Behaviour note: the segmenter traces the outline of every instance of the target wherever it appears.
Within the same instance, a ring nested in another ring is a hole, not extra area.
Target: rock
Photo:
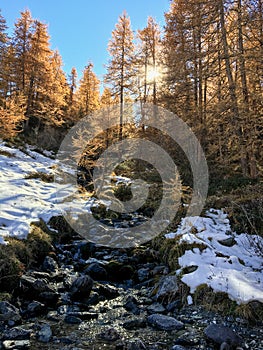
[[[50,256],[46,256],[44,260],[42,265],[42,269],[47,272],[51,272],[56,273],[58,270],[58,265],[56,261],[51,257]]]
[[[3,301],[1,302],[0,303],[0,321],[6,322],[10,325],[12,326],[20,322],[21,321],[21,317],[18,309],[7,301]]]
[[[142,282],[148,279],[150,275],[150,269],[148,268],[142,268],[138,270],[137,273],[139,282]]]
[[[222,325],[214,324],[210,324],[204,331],[205,334],[207,338],[213,341],[218,344],[226,343],[233,347],[236,347],[242,345],[242,338],[233,331],[232,329]]]
[[[174,345],[171,350],[186,350],[186,348],[180,345]]]
[[[66,315],[64,319],[64,322],[70,324],[78,324],[82,323],[82,319],[81,319],[78,317],[71,315]]]
[[[99,295],[102,295],[109,300],[113,299],[119,296],[120,294],[118,288],[115,287],[107,284],[106,285],[100,284],[98,288],[98,291]]]
[[[160,330],[164,330],[168,331],[175,330],[179,330],[184,328],[184,324],[181,322],[172,317],[158,314],[153,314],[149,316],[148,316],[147,320],[149,324],[150,325]]]
[[[57,303],[59,299],[59,293],[51,291],[47,291],[39,294],[39,300],[41,300],[41,301],[49,306],[55,306]]]
[[[31,316],[35,316],[43,314],[46,310],[45,305],[37,301],[32,301],[34,302],[29,303],[27,307],[27,313]]]
[[[77,299],[84,297],[84,298],[88,298],[92,289],[93,285],[93,281],[90,276],[86,275],[84,275],[75,279],[70,287],[69,291],[70,291],[72,298]]]
[[[29,275],[23,275],[20,279],[20,292],[29,300],[35,299],[38,298],[39,294],[45,292],[55,292],[53,288],[51,287],[46,279],[35,278]]]
[[[123,325],[124,328],[129,330],[141,328],[145,328],[146,326],[146,320],[142,318],[135,318],[124,322]]]
[[[7,340],[3,342],[3,348],[7,350],[20,350],[29,349],[30,347],[30,341],[28,340]]]
[[[100,281],[107,280],[108,276],[106,269],[100,264],[98,263],[91,263],[84,271],[84,273],[89,275],[92,279],[97,280],[102,280]]]
[[[99,335],[101,339],[108,341],[115,341],[120,338],[120,335],[117,330],[113,328],[109,328],[99,334],[101,335]]]
[[[150,313],[154,314],[155,313],[165,313],[166,309],[164,308],[162,304],[158,303],[153,303],[153,304],[148,307],[147,306],[147,311]]]
[[[31,331],[29,330],[27,330],[21,327],[14,327],[14,328],[6,330],[3,334],[3,339],[6,340],[25,340],[30,338]]]
[[[127,299],[126,303],[123,306],[126,310],[132,312],[133,314],[138,315],[140,314],[140,310],[138,306],[137,305],[137,301],[133,296],[129,296]]]
[[[235,245],[237,243],[234,237],[229,237],[229,238],[222,240],[218,240],[218,244],[219,243],[224,246],[231,247]]]
[[[38,341],[45,343],[48,343],[51,339],[52,335],[52,331],[50,325],[47,323],[45,323],[40,325],[40,328],[37,333],[37,337]]]
[[[178,300],[175,300],[167,304],[166,308],[168,312],[174,312],[174,311],[179,309],[182,305],[182,301],[180,299],[176,299]]]
[[[171,276],[166,276],[161,279],[159,283],[159,287],[157,291],[156,296],[157,300],[162,300],[167,299],[170,301],[175,298],[176,295],[178,291],[178,287],[177,276],[173,275]]]

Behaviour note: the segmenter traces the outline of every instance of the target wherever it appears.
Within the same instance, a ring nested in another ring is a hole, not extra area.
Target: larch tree
[[[79,87],[76,93],[76,97],[78,101],[79,113],[79,117],[83,117],[92,113],[99,108],[100,98],[100,93],[99,88],[100,82],[93,70],[93,64],[89,63],[84,69],[82,78],[80,80]]]
[[[143,83],[139,82],[139,98],[145,103],[151,95],[153,103],[156,105],[157,101],[157,80],[160,73],[160,64],[158,55],[160,51],[160,29],[158,25],[152,17],[148,17],[147,26],[143,29],[138,31],[138,36],[139,42],[138,46],[139,50],[138,55],[138,63],[137,63],[139,67],[138,72],[139,78]]]
[[[6,98],[7,90],[6,84],[7,82],[6,75],[8,74],[6,70],[6,65],[5,65],[7,53],[7,47],[8,37],[6,32],[7,28],[6,22],[0,11],[0,105],[4,105],[4,99]]]
[[[22,123],[24,119],[23,99],[19,93],[16,93],[13,87],[14,61],[14,49],[12,45],[9,40],[8,36],[6,32],[7,28],[6,22],[4,18],[0,12],[0,137],[4,139],[12,138],[17,135],[22,129]]]
[[[29,53],[31,45],[31,41],[33,29],[33,19],[29,10],[25,10],[27,11],[21,12],[21,17],[16,21],[15,25],[15,29],[13,39],[13,44],[15,49],[16,67],[16,85],[17,89],[26,95],[26,91],[28,84],[30,71],[29,60]]]
[[[132,90],[134,83],[133,79],[135,75],[134,56],[134,44],[133,42],[134,38],[131,26],[130,19],[125,11],[120,17],[112,33],[112,37],[108,45],[108,50],[111,57],[107,66],[107,72],[105,76],[105,83],[110,85],[114,96],[119,97],[120,108],[119,139],[123,139],[123,131],[125,94]]]

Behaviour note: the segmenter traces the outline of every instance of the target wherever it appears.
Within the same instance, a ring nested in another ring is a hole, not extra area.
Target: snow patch
[[[240,303],[246,303],[253,300],[257,300],[263,302],[263,256],[252,242],[258,242],[259,247],[263,247],[263,239],[257,235],[237,234],[231,230],[230,224],[226,214],[221,210],[210,209],[206,214],[206,217],[189,217],[183,218],[177,231],[166,234],[165,237],[169,239],[180,237],[181,242],[204,244],[207,248],[201,251],[197,248],[185,251],[184,255],[179,258],[178,261],[181,267],[176,274],[182,273],[183,268],[194,265],[199,267],[194,271],[185,275],[180,279],[190,287],[190,292],[193,293],[199,285],[206,284],[212,288],[215,292],[226,292],[230,298]],[[228,246],[222,243],[231,237],[233,240],[233,246]]]

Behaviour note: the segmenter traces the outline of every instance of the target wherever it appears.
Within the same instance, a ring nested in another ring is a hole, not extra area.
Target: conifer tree
[[[109,41],[108,50],[111,57],[107,66],[107,72],[105,76],[105,82],[110,85],[114,96],[118,97],[120,105],[120,123],[119,138],[122,139],[123,119],[125,97],[126,91],[131,91],[134,85],[133,79],[135,75],[134,64],[134,45],[133,41],[134,37],[131,27],[130,19],[125,11],[120,17],[112,33],[112,39]]]
[[[92,114],[96,110],[99,108],[100,95],[99,88],[99,80],[93,70],[93,65],[94,64],[90,63],[85,67],[82,78],[80,80],[79,87],[76,93],[78,101],[79,112],[79,116],[81,117]]]
[[[138,61],[137,63],[139,67],[138,71],[138,75],[141,76],[142,84],[140,82],[139,89],[139,96],[142,101],[146,102],[151,89],[153,103],[156,104],[157,102],[157,78],[160,73],[160,69],[158,66],[160,62],[158,57],[160,45],[160,28],[152,17],[148,17],[147,26],[143,29],[138,31],[139,44]]]
[[[6,22],[0,11],[0,105],[4,105],[4,99],[6,98],[8,89],[7,86],[8,85],[7,80],[8,74],[6,62],[8,54],[8,37],[6,32],[7,28]]]

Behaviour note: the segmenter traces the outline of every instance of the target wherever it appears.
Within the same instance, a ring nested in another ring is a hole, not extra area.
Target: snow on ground
[[[247,302],[255,299],[263,302],[263,257],[259,255],[255,246],[250,242],[258,242],[263,246],[262,238],[243,234],[238,235],[232,231],[226,214],[219,210],[210,210],[205,217],[189,217],[182,220],[177,232],[167,234],[165,238],[171,238],[180,235],[182,241],[202,243],[208,247],[202,251],[197,248],[187,250],[183,256],[178,259],[181,269],[177,271],[178,275],[185,266],[198,266],[195,271],[184,275],[181,280],[191,287],[191,293],[195,291],[197,286],[204,283],[210,286],[216,291],[223,291],[228,293],[230,297],[238,302]],[[47,222],[53,215],[61,215],[61,210],[73,210],[77,217],[83,210],[83,205],[88,212],[94,203],[94,198],[86,199],[84,205],[82,198],[74,198],[71,202],[67,200],[72,192],[64,185],[53,182],[49,183],[44,182],[40,179],[26,179],[25,177],[31,173],[40,172],[48,174],[55,174],[57,166],[56,161],[50,157],[49,153],[42,155],[29,148],[25,152],[9,147],[0,142],[0,194],[0,244],[5,244],[5,237],[16,237],[21,239],[26,238],[30,227],[30,223],[41,218]],[[225,240],[231,238],[237,243],[230,247],[223,244]],[[3,154],[3,151],[12,155],[11,157]]]
[[[231,299],[235,300],[239,303],[245,303],[254,300],[258,300],[263,302],[263,252],[257,247],[263,247],[263,239],[255,235],[237,234],[232,231],[226,214],[221,210],[215,210],[211,209],[206,214],[207,217],[188,217],[183,219],[176,232],[166,234],[166,238],[174,238],[179,235],[181,241],[185,241],[189,243],[202,243],[208,247],[203,250],[196,248],[190,250],[186,250],[184,255],[179,258],[179,263],[181,267],[177,272],[178,274],[182,272],[183,268],[191,266],[197,266],[196,270],[190,273],[183,275],[182,281],[190,287],[190,292],[193,293],[199,285],[206,284],[211,287],[214,291],[226,292]]]
[[[1,170],[0,175],[0,243],[4,243],[4,237],[8,237],[25,238],[29,231],[30,223],[39,220],[39,218],[48,219],[58,212],[55,208],[57,186],[53,183],[48,183],[44,182],[40,179],[25,179],[29,174],[39,172],[47,174],[54,174],[56,165],[54,160],[31,150],[29,147],[25,153],[17,149],[8,147],[0,143],[0,166]],[[11,155],[11,156],[2,155],[3,151]]]

